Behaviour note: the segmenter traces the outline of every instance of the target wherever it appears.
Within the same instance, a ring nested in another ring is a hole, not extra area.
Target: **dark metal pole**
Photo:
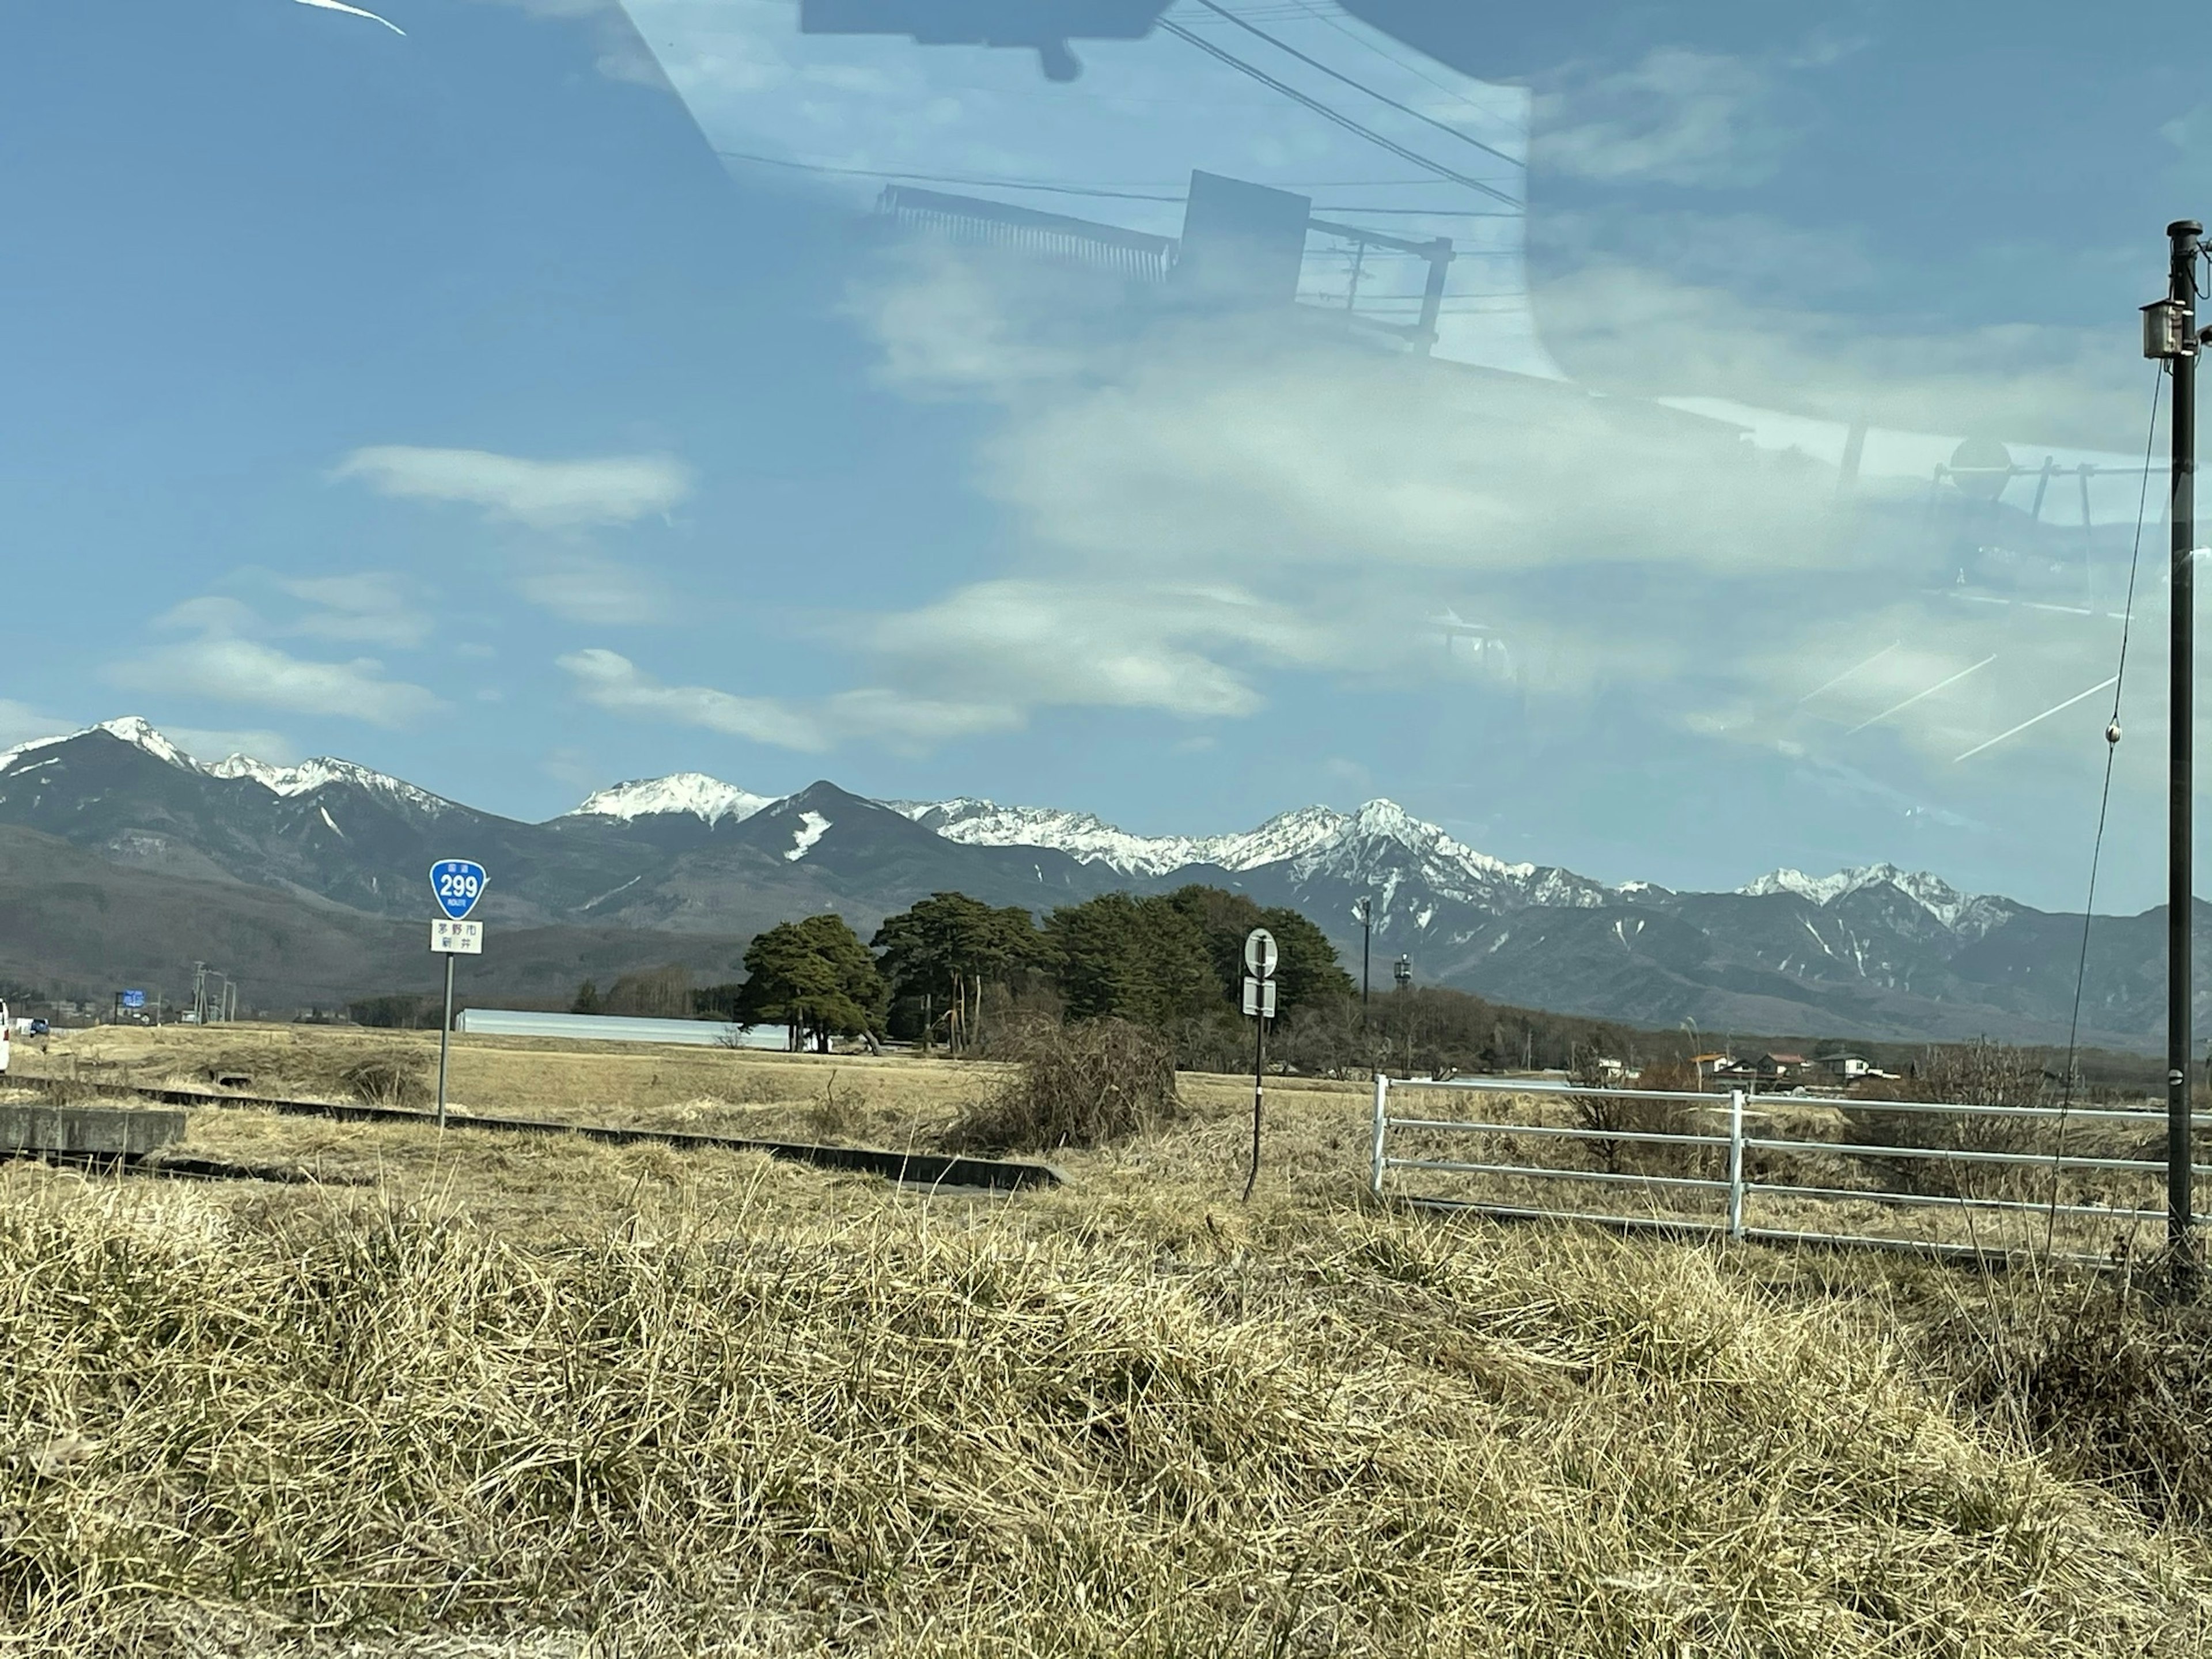
[[[1372,898],[1370,894],[1361,901],[1363,925],[1363,949],[1361,988],[1362,1000],[1362,1028],[1364,1033],[1368,1028],[1370,997],[1370,970],[1371,949]]]
[[[1250,1169],[1243,1198],[1249,1201],[1255,1189],[1261,1161],[1264,1066],[1265,1033],[1267,1022],[1264,1012],[1268,981],[1261,981],[1259,984],[1259,1012],[1255,1013],[1255,1065]]]
[[[447,1115],[447,1091],[449,1037],[453,1023],[453,1008],[454,975],[454,956],[449,952],[446,957],[444,1016],[441,1031],[436,1115],[436,1126],[441,1131],[445,1128]]]
[[[2168,968],[2167,1186],[2169,1245],[2173,1252],[2178,1281],[2193,1285],[2191,1089],[2192,1048],[2193,793],[2193,477],[2195,462],[2196,270],[2203,227],[2196,221],[2179,221],[2170,225],[2170,302],[2179,310],[2179,353],[2168,360],[2172,379],[2172,455],[2170,476],[2171,599]]]

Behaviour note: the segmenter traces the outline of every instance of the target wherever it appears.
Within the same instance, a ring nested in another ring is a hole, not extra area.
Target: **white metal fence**
[[[1509,1217],[1572,1219],[1738,1238],[1882,1245],[1949,1254],[2033,1254],[2101,1262],[2163,1244],[2166,1121],[2163,1112],[2100,1107],[1972,1105],[1836,1097],[1718,1095],[1589,1087],[1510,1079],[1404,1079],[1377,1076],[1374,1091],[1370,1182],[1374,1194]],[[2212,1176],[2212,1166],[2197,1163],[2191,1178]]]

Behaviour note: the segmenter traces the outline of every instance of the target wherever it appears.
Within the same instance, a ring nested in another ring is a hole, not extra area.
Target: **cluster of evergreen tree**
[[[1352,986],[1321,930],[1293,909],[1262,908],[1244,896],[1194,884],[1168,895],[1140,897],[1115,893],[1054,910],[1042,923],[1022,907],[993,908],[961,893],[939,892],[887,919],[867,945],[834,912],[776,925],[756,937],[744,954],[744,981],[695,991],[674,970],[626,977],[605,995],[586,982],[573,1006],[580,1012],[676,1012],[682,999],[688,1012],[750,1024],[787,1024],[797,1044],[826,1050],[833,1038],[890,1033],[966,1050],[981,1042],[987,1006],[1036,1006],[1079,1018],[1114,1016],[1174,1031],[1233,1018],[1242,978],[1243,940],[1254,927],[1268,927],[1280,945],[1278,980],[1280,1012],[1352,995]]]
[[[888,1036],[970,1053],[989,1039],[987,1024],[1024,1011],[1073,1019],[1118,1017],[1166,1035],[1185,1067],[1231,1070],[1249,1064],[1249,1027],[1239,1014],[1243,942],[1254,927],[1267,927],[1279,941],[1278,1018],[1269,1054],[1301,1072],[1475,1072],[1564,1066],[1583,1049],[1636,1061],[1668,1057],[1683,1039],[1596,1020],[1503,1006],[1462,992],[1427,988],[1381,993],[1368,1009],[1322,930],[1294,909],[1261,907],[1245,895],[1196,884],[1155,896],[1113,892],[1036,917],[1023,907],[992,907],[960,892],[938,892],[887,920],[866,943],[834,912],[781,924],[757,935],[743,955],[744,981],[694,990],[679,968],[623,977],[605,994],[582,987],[578,1011],[678,1013],[791,1027],[794,1045],[827,1050],[834,1038]]]

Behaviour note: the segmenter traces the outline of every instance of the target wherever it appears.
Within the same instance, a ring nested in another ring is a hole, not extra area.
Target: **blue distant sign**
[[[430,868],[430,881],[437,901],[446,915],[455,921],[467,917],[480,898],[489,877],[482,865],[465,860],[440,860]]]
[[[146,994],[142,990],[124,990],[121,994],[121,1006],[127,1009],[142,1009],[146,1004]]]

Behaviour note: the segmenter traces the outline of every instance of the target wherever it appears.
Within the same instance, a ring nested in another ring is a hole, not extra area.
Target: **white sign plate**
[[[430,949],[434,953],[454,954],[483,954],[483,924],[478,921],[441,920],[431,922]]]
[[[1261,980],[1271,979],[1274,974],[1278,958],[1278,945],[1272,933],[1267,928],[1255,928],[1249,934],[1244,946],[1243,959],[1249,973]]]
[[[1246,1015],[1272,1019],[1276,1017],[1277,986],[1273,981],[1260,979],[1248,975],[1243,981],[1243,1012]]]

